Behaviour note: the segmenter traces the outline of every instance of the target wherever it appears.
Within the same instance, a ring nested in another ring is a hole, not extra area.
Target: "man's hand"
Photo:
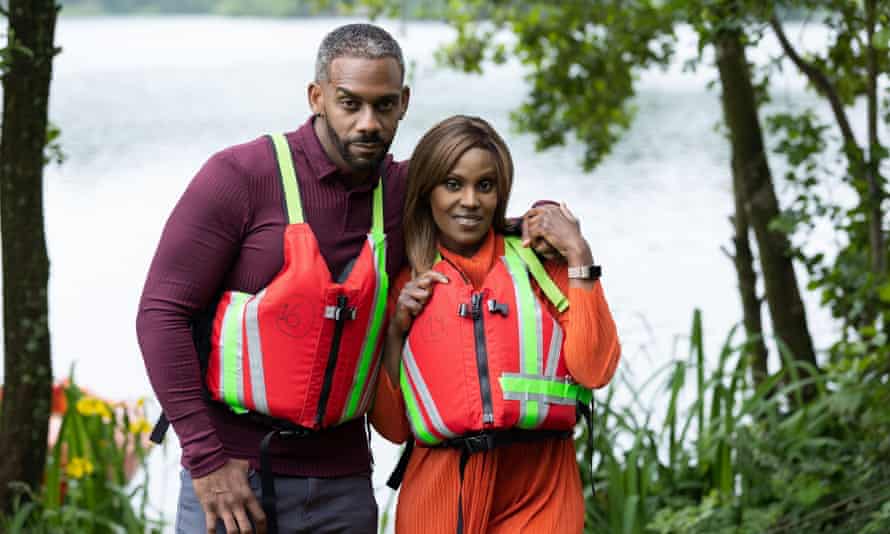
[[[555,216],[563,216],[560,205],[555,204],[548,201],[531,208],[524,214],[521,220],[522,240],[523,246],[532,248],[540,257],[552,260],[560,258],[565,259],[565,257],[547,238],[543,231],[546,227],[546,223]],[[535,224],[531,223],[536,220]]]
[[[543,205],[530,209],[523,218],[523,244],[527,246],[531,245],[538,254],[548,259],[561,258],[571,265],[582,265],[591,264],[593,260],[588,244],[581,233],[579,221],[563,202],[561,205],[549,204]]]
[[[205,513],[206,530],[207,534],[215,534],[217,520],[222,520],[228,534],[239,533],[254,533],[248,514],[252,520],[258,534],[264,534],[266,530],[266,519],[262,508],[252,492],[247,479],[249,465],[246,460],[236,459],[229,459],[222,467],[203,477],[193,479],[193,484],[196,495]]]

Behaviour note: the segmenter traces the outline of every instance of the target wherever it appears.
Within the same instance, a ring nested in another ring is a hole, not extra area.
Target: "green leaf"
[[[874,47],[879,50],[887,50],[890,46],[890,27],[886,27],[881,30],[875,33],[873,36],[872,42]]]
[[[890,303],[890,282],[886,282],[886,283],[882,285],[879,289],[879,297],[881,301],[886,303]]]

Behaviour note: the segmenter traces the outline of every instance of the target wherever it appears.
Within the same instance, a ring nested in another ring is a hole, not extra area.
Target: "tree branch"
[[[781,23],[775,15],[770,19],[770,23],[785,53],[797,67],[822,94],[828,99],[843,137],[846,145],[858,148],[850,123],[841,100],[835,88],[825,73],[813,64],[808,62],[801,57],[787,38]]]

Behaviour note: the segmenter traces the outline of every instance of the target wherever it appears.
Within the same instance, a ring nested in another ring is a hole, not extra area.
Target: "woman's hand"
[[[390,333],[402,337],[406,336],[414,319],[423,309],[432,293],[434,283],[448,283],[448,279],[441,273],[430,270],[414,278],[403,287],[398,298],[395,312],[390,323]]]
[[[530,209],[525,215],[532,244],[537,250],[536,240],[544,240],[564,258],[570,266],[588,265],[593,263],[593,258],[588,244],[581,233],[578,219],[570,212],[564,202],[559,205],[549,204]]]
[[[401,355],[402,346],[415,317],[421,312],[432,294],[434,283],[449,283],[448,278],[440,272],[430,270],[414,278],[403,287],[398,298],[395,311],[390,321],[384,348],[384,366],[393,384],[398,384],[399,366]]]

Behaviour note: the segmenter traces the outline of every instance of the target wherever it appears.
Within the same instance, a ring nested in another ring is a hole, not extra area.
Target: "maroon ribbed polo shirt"
[[[223,290],[257,293],[270,282],[283,266],[283,236],[286,222],[277,167],[268,138],[262,137],[245,144],[230,147],[212,156],[189,184],[166,223],[146,281],[137,316],[138,339],[153,388],[182,445],[182,465],[198,478],[220,467],[228,457],[247,458],[256,469],[260,442],[267,429],[235,415],[221,405],[206,402],[202,395],[202,379],[189,321],[206,310]],[[327,156],[315,134],[311,118],[297,130],[286,134],[296,165],[305,220],[313,230],[330,271],[338,274],[361,250],[371,225],[373,181],[353,188]],[[331,477],[370,472],[370,456],[363,418],[306,438],[274,441],[271,451],[272,471],[284,475]],[[405,192],[406,162],[395,163],[389,155],[383,164],[385,228],[387,236],[387,271],[394,280],[404,261],[401,215]]]

